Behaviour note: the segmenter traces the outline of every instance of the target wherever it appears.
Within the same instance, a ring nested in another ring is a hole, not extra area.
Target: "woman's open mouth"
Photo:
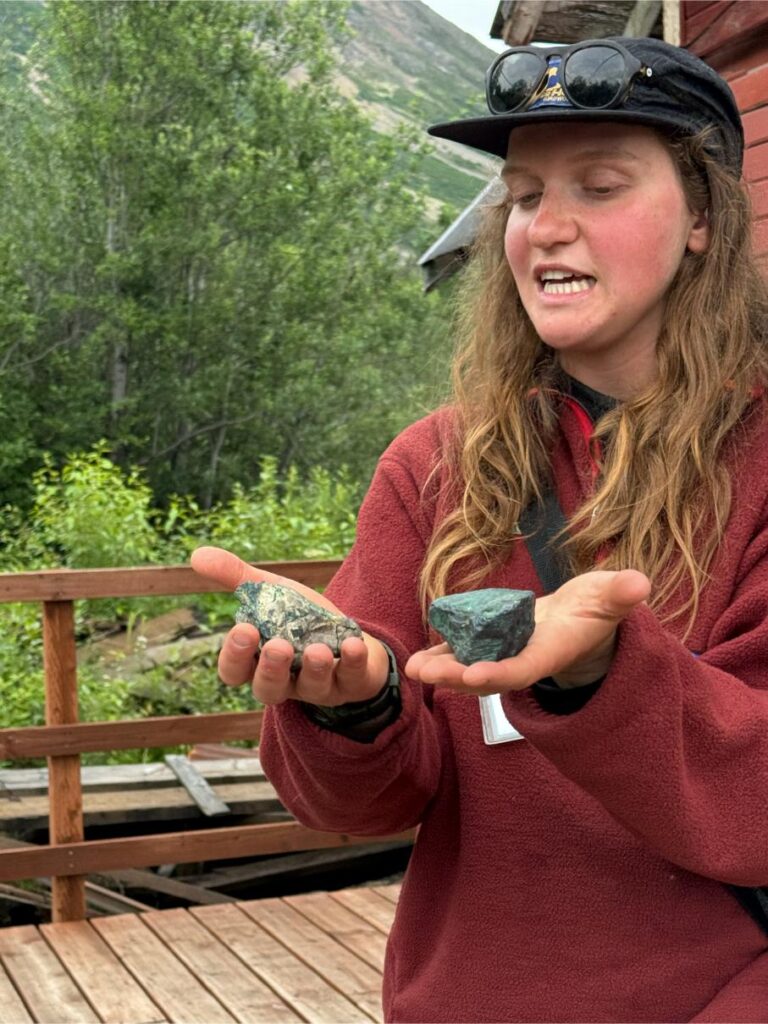
[[[596,283],[596,279],[589,275],[582,275],[574,272],[554,270],[545,270],[538,275],[538,287],[545,295],[557,295],[572,294],[590,290]]]

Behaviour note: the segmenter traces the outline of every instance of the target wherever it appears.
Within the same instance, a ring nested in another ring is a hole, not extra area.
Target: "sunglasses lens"
[[[514,111],[529,98],[540,81],[545,69],[543,58],[531,53],[520,52],[511,54],[502,60],[493,71],[488,86],[488,100],[490,108],[494,113],[502,113]]]
[[[612,47],[600,46],[589,46],[575,52],[567,58],[564,75],[566,89],[572,100],[584,107],[597,108],[608,106],[616,100],[621,93],[625,80],[626,67],[623,55]]]

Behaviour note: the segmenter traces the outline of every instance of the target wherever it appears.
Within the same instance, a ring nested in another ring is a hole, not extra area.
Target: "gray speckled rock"
[[[351,636],[362,637],[362,632],[357,624],[345,616],[335,614],[317,605],[292,589],[265,582],[261,583],[245,582],[235,589],[235,594],[241,603],[235,617],[237,622],[248,622],[258,629],[263,642],[274,637],[283,637],[291,643],[296,653],[293,662],[293,669],[300,668],[302,651],[310,644],[318,642],[327,644],[337,657],[340,653],[340,646],[344,639]]]
[[[429,611],[429,621],[451,647],[459,662],[466,665],[479,661],[496,661],[516,655],[527,643],[534,629],[535,594],[531,591],[526,591],[491,588],[441,597],[432,602]]]

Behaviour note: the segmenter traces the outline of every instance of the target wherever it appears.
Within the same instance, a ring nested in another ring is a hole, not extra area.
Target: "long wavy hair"
[[[667,623],[687,615],[686,637],[694,622],[713,557],[723,536],[731,506],[731,483],[724,457],[726,439],[746,417],[757,387],[768,382],[767,293],[751,253],[751,210],[745,188],[706,151],[706,132],[695,137],[673,141],[661,137],[675,158],[690,211],[707,211],[712,239],[705,254],[686,253],[667,296],[664,325],[657,344],[658,374],[648,388],[601,417],[593,432],[603,451],[595,490],[576,511],[559,537],[561,551],[574,575],[594,568],[601,552],[600,569],[636,568],[646,573],[654,585],[649,605],[661,611],[674,593],[678,607],[661,619]],[[503,237],[510,206],[507,198],[489,208],[462,285],[457,318],[459,342],[453,373],[456,443],[442,458],[460,497],[453,511],[436,528],[424,559],[419,590],[425,608],[435,596],[477,585],[509,551],[521,511],[550,486],[550,452],[558,421],[557,354],[539,339],[523,307],[504,255]]]

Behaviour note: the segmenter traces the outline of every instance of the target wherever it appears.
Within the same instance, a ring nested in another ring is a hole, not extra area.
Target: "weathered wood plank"
[[[706,58],[725,45],[730,45],[748,36],[756,36],[768,22],[768,5],[762,0],[740,0],[724,5],[716,17],[710,19],[702,29],[699,22],[686,44],[691,51],[697,55]],[[704,12],[701,22],[706,19],[708,13]]]
[[[172,754],[164,756],[165,763],[172,771],[201,812],[207,817],[230,813],[230,808],[216,793],[185,755]]]
[[[23,878],[102,872],[130,867],[144,867],[170,863],[232,859],[260,854],[307,850],[388,841],[394,842],[413,839],[413,831],[386,837],[355,836],[314,831],[292,821],[271,824],[255,825],[93,841],[48,847],[29,847],[0,850],[0,881],[11,881]]]
[[[162,893],[195,904],[216,904],[234,902],[236,898],[210,888],[204,888],[179,879],[136,869],[127,869],[107,874],[105,878],[121,882],[132,887]]]
[[[194,743],[204,738],[257,740],[260,733],[263,711],[171,716],[109,722],[80,722],[76,724],[46,727],[45,726],[0,730],[0,758],[13,759],[162,746],[172,746]]]
[[[239,903],[238,908],[250,917],[275,938],[290,948],[292,952],[375,1020],[381,1020],[381,975],[359,957],[334,941],[330,936],[281,899],[258,899]],[[208,907],[193,912],[198,915],[208,914]]]
[[[18,990],[23,993],[27,1005],[34,1019],[42,1024],[89,1024],[100,1020],[70,976],[60,960],[42,937],[36,928],[30,925],[0,929],[0,958]],[[14,1021],[15,1017],[2,1015],[1,1020]]]
[[[753,109],[763,107],[768,103],[768,64],[764,64],[751,72],[734,80],[731,84],[732,91],[741,112],[747,112]],[[766,22],[768,25],[768,5],[766,5]]]
[[[143,916],[143,921],[200,980],[215,997],[238,1021],[269,1022],[298,1021],[300,1017],[230,950],[187,911],[179,909],[154,912]]]
[[[169,767],[162,761],[139,764],[82,766],[81,771],[81,785],[84,793],[93,790],[124,790],[149,787],[176,787],[179,781]],[[265,777],[258,757],[252,756],[248,756],[207,760],[195,760],[194,765],[198,772],[212,784],[236,782],[242,780],[264,781]],[[0,801],[18,796],[47,794],[49,786],[48,768],[9,768],[0,770]]]
[[[370,1022],[371,1018],[302,961],[282,938],[278,941],[240,910],[238,906],[196,908],[189,912],[233,952],[293,1009],[301,1018],[314,1024],[338,1024],[342,1022]]]
[[[29,1014],[25,1005],[4,968],[0,964],[0,1020],[15,1024],[28,1024],[34,1020]]]
[[[235,1020],[224,1007],[179,960],[162,940],[145,923],[142,915],[126,914],[118,917],[96,918],[91,922],[96,931],[170,1021],[186,1024],[208,1024],[212,1021],[225,1023]]]
[[[337,942],[345,947],[363,960],[379,973],[383,972],[387,938],[381,931],[344,907],[325,892],[315,892],[282,897],[286,903],[328,934]]]
[[[331,897],[388,935],[393,923],[395,914],[395,907],[391,902],[368,887],[362,886],[331,893]]]
[[[661,0],[637,0],[631,13],[628,18],[621,35],[631,37],[644,37],[650,34],[661,12],[662,5]]]
[[[741,76],[768,62],[768,33],[760,33],[756,39],[754,35],[749,35],[745,38],[723,46],[714,54],[710,58],[712,65],[729,83]]]
[[[734,0],[715,0],[715,2],[698,5],[693,9],[687,6],[684,10],[684,22],[682,38],[683,45],[694,49],[697,40],[708,27],[722,17],[733,4]]]
[[[199,807],[185,788],[178,786],[174,789],[160,788],[134,789],[124,792],[101,791],[84,795],[83,814],[86,827],[124,822],[201,820],[202,814]],[[283,808],[270,783],[244,781],[219,787],[219,794],[227,802],[230,812],[241,815],[258,815]],[[12,831],[44,828],[47,821],[49,802],[47,797],[35,795],[11,802],[0,801],[0,830]]]
[[[750,185],[755,182],[768,178],[768,143],[761,143],[746,150],[744,160],[744,178]]]
[[[60,569],[21,573],[0,573],[0,603],[36,601],[56,601],[111,597],[150,596],[175,596],[213,592],[227,592],[226,588],[203,578],[186,565],[73,570]],[[316,560],[252,563],[256,567],[313,587],[325,586],[342,562],[338,560]]]
[[[155,1024],[166,1019],[144,990],[131,976],[112,951],[87,921],[62,921],[56,924],[40,924],[40,931],[105,1024],[120,1024],[127,1020],[134,1024]]]
[[[743,120],[745,134],[745,138],[747,146],[754,146],[764,142],[768,142],[768,95],[767,93],[765,105],[744,115]]]
[[[194,884],[205,887],[225,888],[234,885],[263,880],[276,875],[282,878],[330,867],[336,867],[346,863],[379,854],[392,852],[409,847],[411,843],[372,843],[364,846],[290,854],[284,857],[275,857],[265,861],[236,865],[229,867],[215,868],[209,872],[188,878]]]

